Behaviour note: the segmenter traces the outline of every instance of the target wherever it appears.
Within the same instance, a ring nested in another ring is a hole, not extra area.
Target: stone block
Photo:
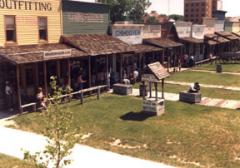
[[[180,92],[179,95],[179,100],[183,102],[191,103],[195,104],[196,103],[200,103],[201,101],[201,93],[192,93],[184,92]]]
[[[163,99],[156,100],[153,98],[148,98],[150,99],[143,100],[143,112],[156,113],[157,116],[160,116],[164,114],[165,112],[165,100]]]
[[[121,95],[127,95],[132,94],[132,85],[120,84],[114,84],[113,87],[113,93]]]

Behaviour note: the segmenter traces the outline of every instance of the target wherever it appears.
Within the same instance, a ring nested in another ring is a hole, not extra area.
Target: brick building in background
[[[217,10],[221,10],[222,2],[221,0],[184,0],[184,13],[185,21],[190,21],[194,23],[201,24],[202,24],[203,20],[204,17],[211,18],[213,14],[213,12]]]

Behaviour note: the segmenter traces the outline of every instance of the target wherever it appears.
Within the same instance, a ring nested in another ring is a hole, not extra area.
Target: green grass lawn
[[[1,154],[0,155],[0,168],[35,168],[33,167],[35,166],[31,165],[25,161],[20,160],[16,158],[8,156]]]
[[[160,117],[151,117],[141,121],[140,120],[143,116],[138,113],[141,111],[141,99],[134,97],[125,97],[105,94],[98,102],[92,98],[88,99],[86,103],[82,106],[76,101],[70,102],[70,109],[74,112],[75,118],[74,122],[80,133],[93,133],[91,137],[82,143],[98,148],[109,150],[123,154],[156,161],[176,166],[187,167],[191,168],[198,167],[198,163],[203,167],[230,167],[228,168],[240,167],[240,160],[237,158],[240,157],[240,114],[238,111],[194,105],[177,102],[166,102],[166,114]],[[14,118],[20,129],[28,130],[40,133],[43,129],[46,121],[41,113],[32,113]],[[140,148],[130,149],[109,145],[116,139],[120,139],[126,147],[126,145],[133,147],[137,146]]]
[[[201,91],[203,97],[217,98],[221,99],[225,99],[240,100],[240,92],[238,91],[232,91],[223,89],[219,89],[205,88],[204,89],[202,86]],[[175,93],[179,93],[181,91],[186,91],[188,90],[188,86],[183,86],[170,84],[166,84],[166,89],[165,87],[166,92]]]
[[[214,74],[206,72],[200,72],[186,71],[182,71],[184,72],[179,72],[174,74],[165,80],[173,81],[184,82],[188,82],[192,83],[197,81],[201,84],[207,84],[218,85],[231,86],[240,87],[240,76],[225,74]]]
[[[233,91],[224,89],[220,89],[204,88],[202,86],[201,90],[202,96],[205,97],[215,98],[224,99],[240,100],[240,91]],[[188,86],[184,86],[171,84],[165,84],[165,92],[172,93],[178,93],[182,91],[186,91],[188,90]],[[135,88],[139,88],[139,84],[135,84],[134,87]],[[158,90],[161,91],[161,87],[159,84]]]
[[[240,64],[222,64],[223,72],[231,72],[240,73]],[[216,71],[216,64],[205,64],[198,66],[194,67],[194,69],[199,70],[203,70]]]

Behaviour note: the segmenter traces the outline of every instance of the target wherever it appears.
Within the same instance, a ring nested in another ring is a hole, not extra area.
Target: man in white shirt
[[[5,91],[7,108],[11,111],[13,111],[13,91],[11,86],[10,85],[9,81],[6,81]]]
[[[187,92],[192,93],[198,93],[200,90],[200,86],[198,82],[194,82],[196,83],[192,83],[189,87],[189,91]]]

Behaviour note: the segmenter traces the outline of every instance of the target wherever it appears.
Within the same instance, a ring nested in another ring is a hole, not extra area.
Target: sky
[[[152,4],[148,10],[147,11],[149,12],[153,10],[155,10],[160,14],[183,14],[184,3],[184,0],[150,0]],[[240,16],[240,10],[239,8],[240,4],[240,0],[223,0],[223,10],[227,11],[227,16]]]
[[[183,16],[184,0],[150,0],[152,4],[148,10],[146,11],[149,12],[155,10],[160,14],[182,14]],[[227,11],[227,16],[240,16],[240,0],[223,0],[223,10]],[[95,2],[95,0],[79,0],[77,1]]]

